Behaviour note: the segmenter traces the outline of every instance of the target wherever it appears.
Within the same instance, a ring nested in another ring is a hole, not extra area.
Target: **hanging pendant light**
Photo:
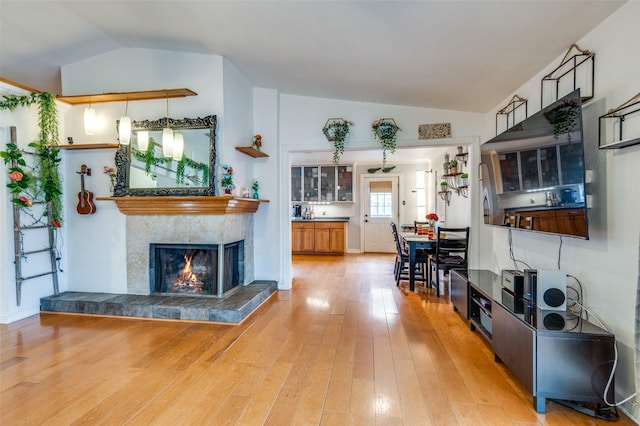
[[[139,151],[144,152],[148,151],[149,137],[149,132],[147,131],[138,131],[137,134],[137,143]]]
[[[94,108],[90,106],[84,109],[84,129],[86,135],[94,135],[96,126],[96,113]]]
[[[172,158],[177,161],[179,161],[182,159],[184,146],[184,139],[182,134],[180,133],[174,133],[173,138],[173,149]]]
[[[118,128],[119,132],[119,143],[122,145],[129,145],[131,136],[131,119],[127,116],[128,108],[128,99],[126,102],[125,113],[120,119]]]
[[[168,97],[167,99],[167,126],[163,130],[162,143],[163,149],[163,153],[164,157],[173,157],[173,132],[169,125],[169,116]]]

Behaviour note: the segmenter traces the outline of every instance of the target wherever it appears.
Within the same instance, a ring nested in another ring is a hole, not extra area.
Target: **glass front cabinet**
[[[291,166],[291,201],[304,202],[353,202],[353,166],[321,166]]]

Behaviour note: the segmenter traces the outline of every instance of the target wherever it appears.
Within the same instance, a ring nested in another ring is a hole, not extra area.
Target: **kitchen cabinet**
[[[317,222],[309,221],[299,222],[292,222],[292,253],[307,254],[313,253],[320,254],[344,254],[345,250],[345,222],[333,222],[323,221]]]
[[[558,145],[528,150],[502,153],[498,154],[502,184],[502,192],[508,192],[535,190],[545,188],[582,183],[582,175],[584,168],[582,161],[582,142]]]
[[[565,209],[556,211],[556,219],[558,232],[573,235],[582,236],[586,236],[586,222],[583,209]]]
[[[584,209],[549,209],[551,210],[533,211],[519,211],[515,213],[521,217],[531,217],[533,222],[533,229],[546,232],[559,233],[586,237],[586,222]]]
[[[291,201],[298,202],[353,202],[353,167],[348,165],[336,166],[310,165],[312,166],[291,166]]]
[[[315,225],[315,251],[319,253],[337,253],[344,254],[345,245],[344,223],[340,222],[317,222]]]
[[[315,228],[314,223],[307,222],[303,223],[295,222],[297,223],[292,223],[292,252],[299,253],[311,253],[315,252]]]

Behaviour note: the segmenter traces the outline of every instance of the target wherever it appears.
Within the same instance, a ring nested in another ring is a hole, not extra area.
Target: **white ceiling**
[[[216,54],[227,57],[254,86],[278,89],[284,93],[389,104],[481,112],[488,112],[539,71],[564,53],[568,48],[625,2],[617,0],[487,1],[206,1],[171,0],[163,1],[52,1],[0,0],[0,76],[36,89],[60,94],[60,66],[72,63],[119,48],[134,47]]]

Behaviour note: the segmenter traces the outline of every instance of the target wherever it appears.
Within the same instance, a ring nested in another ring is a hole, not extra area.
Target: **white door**
[[[398,200],[399,188],[399,177],[397,176],[364,177],[362,182],[363,218],[364,242],[364,252],[387,252],[391,253],[395,252],[395,244],[390,226],[390,222],[398,222],[399,216]]]

